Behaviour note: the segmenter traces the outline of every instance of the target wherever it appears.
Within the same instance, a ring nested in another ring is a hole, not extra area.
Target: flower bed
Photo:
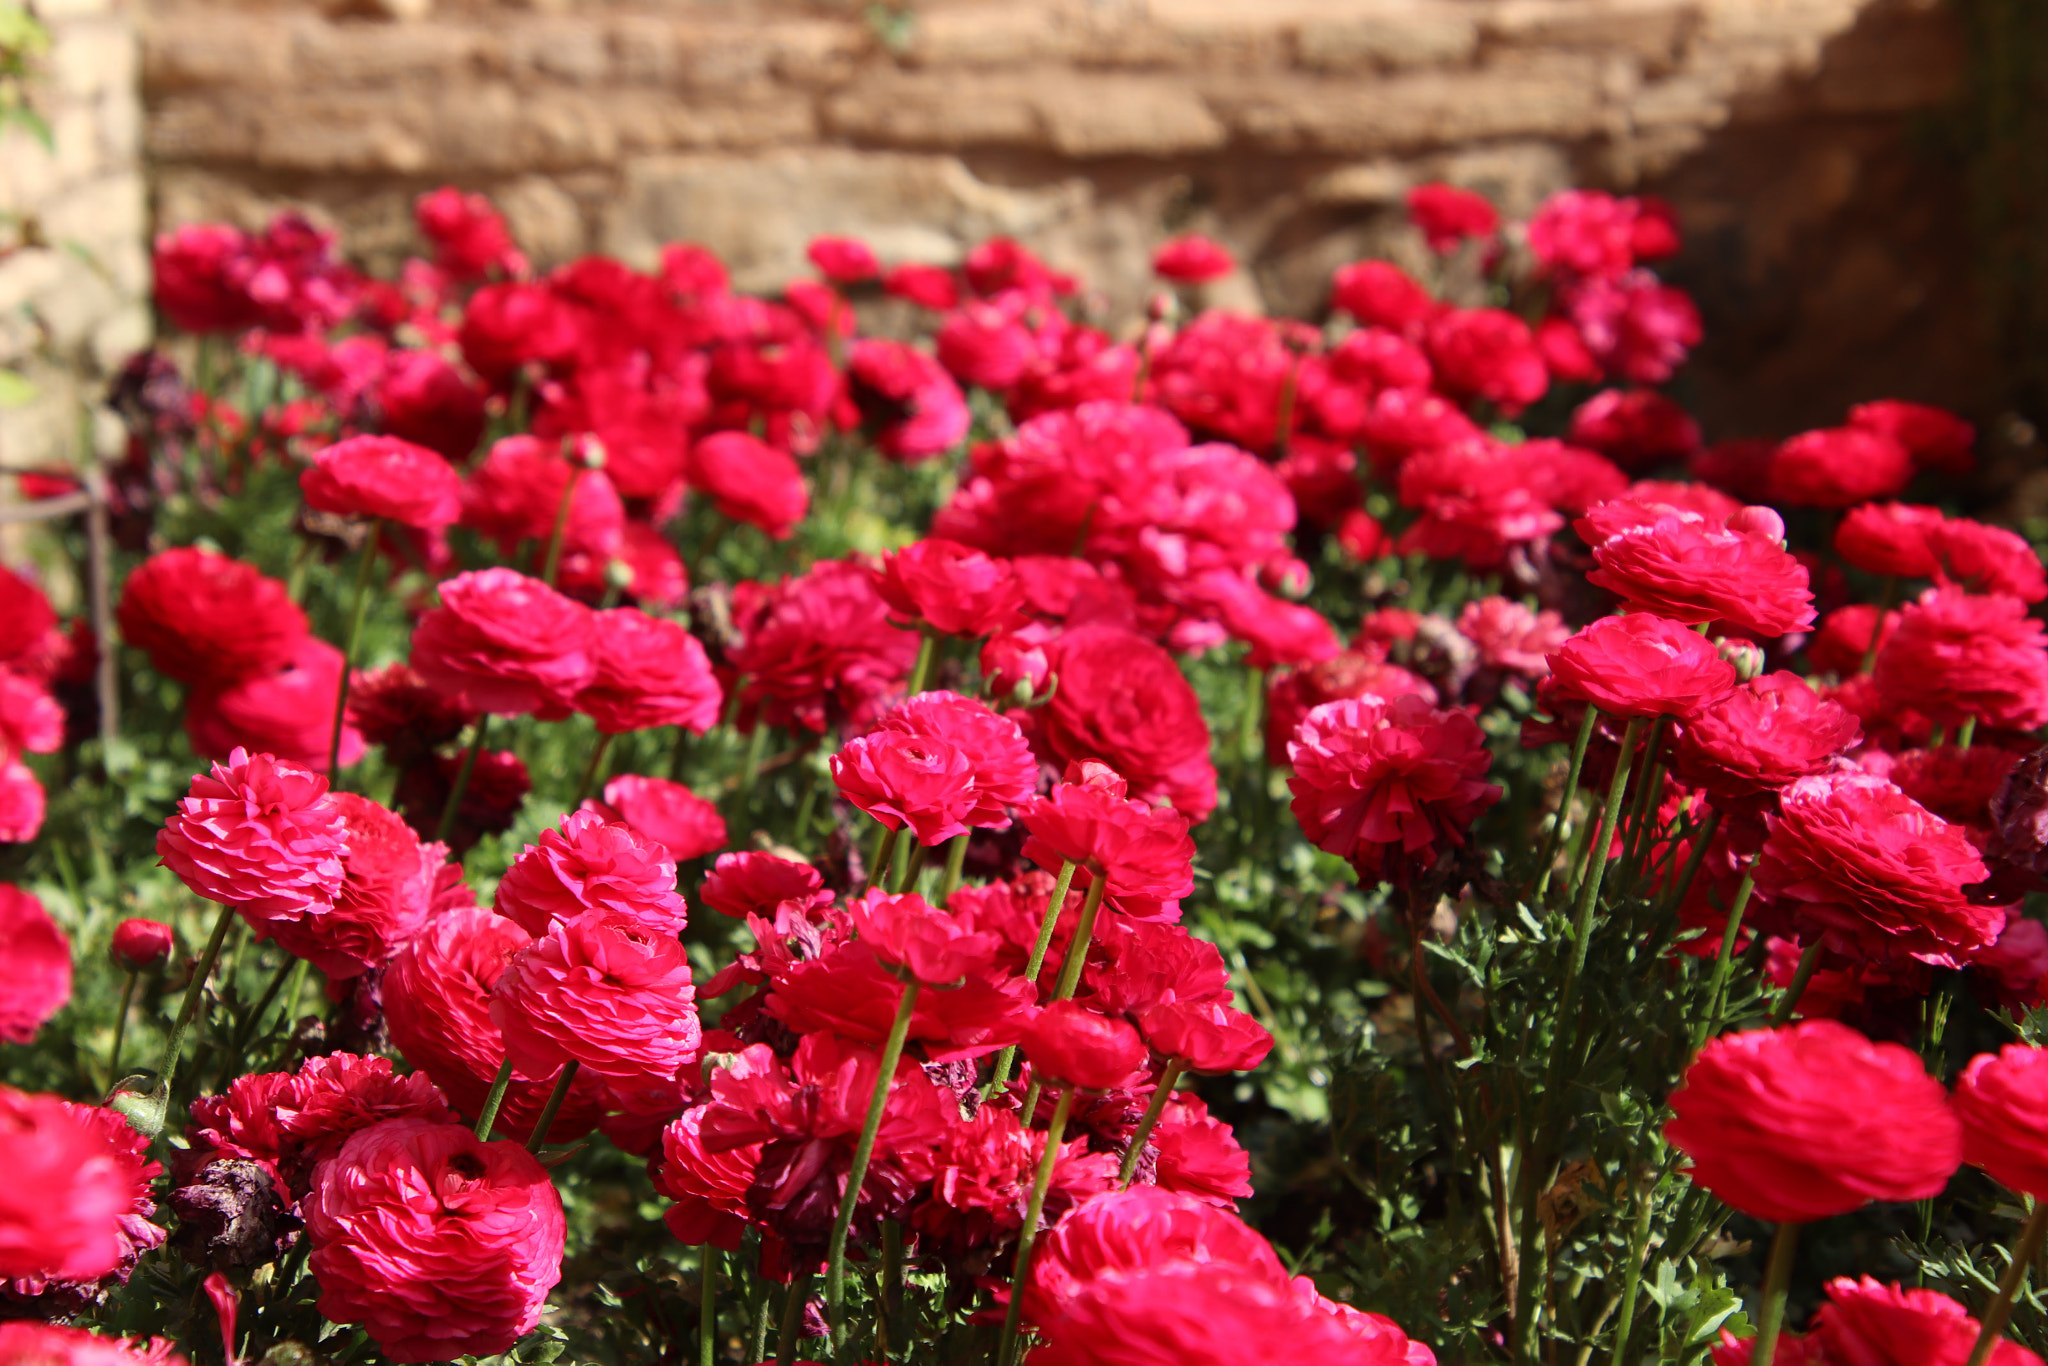
[[[2022,1282],[2041,1249],[2048,1199],[2048,931],[2024,910],[2048,873],[2048,645],[2033,614],[2048,580],[2026,540],[1955,511],[1975,433],[1945,411],[1879,399],[1827,430],[1709,446],[1665,386],[1701,333],[1691,302],[1651,272],[1679,237],[1658,203],[1570,192],[1514,225],[1472,193],[1427,185],[1409,203],[1434,262],[1426,283],[1384,261],[1343,267],[1322,326],[1198,310],[1229,253],[1192,236],[1162,245],[1150,319],[1125,335],[1095,325],[1084,286],[1000,239],[953,268],[881,264],[862,242],[823,238],[778,300],[736,296],[709,254],[673,245],[651,275],[596,258],[534,276],[487,203],[444,189],[417,206],[434,257],[368,280],[310,223],[187,228],[157,243],[158,304],[192,339],[132,361],[112,396],[132,441],[102,475],[24,474],[23,495],[92,514],[52,537],[41,579],[84,605],[66,622],[31,576],[0,575],[2,1032],[2,1361],[980,1362],[1104,1366],[1217,1361],[2039,1363],[2048,1315]]]

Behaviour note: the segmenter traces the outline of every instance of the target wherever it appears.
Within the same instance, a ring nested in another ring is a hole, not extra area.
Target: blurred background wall
[[[1661,194],[1675,202],[1690,239],[1674,277],[1698,293],[1710,334],[1688,381],[1714,435],[1778,432],[1837,419],[1847,402],[1884,394],[1945,402],[1981,416],[2002,400],[1978,295],[1966,161],[1953,111],[1969,60],[1965,16],[1936,0],[744,0],[37,0],[46,13],[138,2],[143,133],[155,225],[219,217],[254,225],[283,203],[311,205],[373,261],[412,247],[411,197],[442,182],[490,192],[541,265],[597,249],[649,264],[662,241],[691,238],[718,249],[745,287],[770,288],[801,270],[804,241],[825,230],[867,236],[886,259],[948,260],[990,233],[1013,234],[1107,290],[1111,315],[1137,306],[1150,248],[1171,231],[1200,228],[1229,243],[1250,266],[1223,303],[1313,313],[1332,267],[1369,250],[1413,253],[1398,202],[1411,183],[1441,177],[1490,192],[1514,213],[1572,182]],[[118,83],[128,69],[109,53],[96,81]]]

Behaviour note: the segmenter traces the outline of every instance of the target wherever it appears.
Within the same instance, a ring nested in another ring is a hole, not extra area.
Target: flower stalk
[[[902,1055],[920,989],[919,983],[912,979],[904,984],[904,991],[882,1053],[874,1089],[847,1175],[847,1181],[828,1244],[826,1282],[827,1319],[835,1352],[844,1345],[846,1330],[843,1314],[844,1303],[846,1243],[892,1086],[895,1072]]]

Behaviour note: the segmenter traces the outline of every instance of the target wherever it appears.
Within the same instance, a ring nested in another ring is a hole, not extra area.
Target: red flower
[[[1943,583],[1954,583],[1974,593],[2011,595],[2031,604],[2048,598],[2048,570],[2026,539],[2009,530],[1964,519],[1952,519],[1928,531],[1927,544],[1936,568],[1930,571]]]
[[[1188,234],[1163,243],[1152,255],[1153,272],[1163,279],[1176,283],[1201,284],[1225,277],[1237,268],[1230,251],[1214,240],[1199,234]]]
[[[950,1252],[967,1253],[1010,1243],[1022,1226],[1037,1167],[1044,1152],[1045,1132],[1024,1127],[1012,1110],[984,1104],[969,1120],[947,1126],[935,1154],[932,1199],[920,1205],[914,1217],[920,1236],[935,1239]],[[1115,1188],[1118,1160],[1114,1153],[1088,1153],[1089,1139],[1084,1135],[1064,1145],[1055,1160],[1044,1204],[1044,1217],[1055,1220],[1080,1200]]]
[[[1482,665],[1533,678],[1544,676],[1549,670],[1547,656],[1570,636],[1558,613],[1551,610],[1533,611],[1519,603],[1496,595],[1465,604],[1456,622],[1458,632],[1475,645]]]
[[[511,828],[532,785],[524,763],[510,750],[486,750],[478,755],[471,777],[458,806],[455,824],[447,840],[455,853],[467,852],[480,838]],[[394,803],[412,827],[423,835],[437,832],[460,769],[467,762],[465,754],[452,752],[428,756],[402,771],[394,796]]]
[[[344,879],[330,912],[291,921],[271,921],[262,928],[287,951],[316,965],[331,981],[346,979],[383,964],[422,928],[430,913],[436,877],[447,850],[439,844],[424,845],[397,815],[369,799],[350,793],[333,793],[326,800],[345,825]]]
[[[1807,655],[1815,672],[1845,678],[1858,675],[1878,619],[1879,608],[1872,604],[1854,604],[1837,609],[1823,618],[1807,645]],[[1897,625],[1898,612],[1884,612],[1883,637],[1888,638]]]
[[[1735,671],[1704,638],[1660,616],[1639,612],[1597,620],[1550,654],[1551,676],[1561,696],[1590,702],[1612,715],[1625,717],[1688,716],[1729,689],[1736,681]]]
[[[529,362],[559,362],[575,353],[580,339],[576,306],[542,285],[517,282],[486,285],[473,294],[464,308],[458,339],[464,359],[476,373],[499,386],[507,384],[513,372]]]
[[[829,280],[844,284],[860,283],[876,278],[882,271],[872,248],[858,238],[839,236],[820,236],[812,239],[807,248],[806,256]]]
[[[126,1249],[122,1221],[135,1204],[134,1169],[108,1141],[108,1133],[81,1108],[53,1096],[27,1094],[0,1086],[0,1158],[12,1179],[0,1193],[0,1277],[91,1282],[119,1267]]]
[[[916,894],[886,896],[872,891],[852,904],[853,921],[860,937],[884,964],[901,969],[925,986],[946,987],[960,982],[970,971],[991,964],[1002,941],[995,934],[976,931],[971,920],[932,907]]]
[[[81,1329],[24,1320],[0,1323],[0,1359],[30,1366],[189,1366],[186,1358],[173,1351],[170,1344],[161,1339],[139,1342],[130,1339],[103,1337]],[[159,295],[164,285],[159,277]]]
[[[155,839],[160,861],[200,897],[235,907],[255,926],[294,921],[330,911],[343,883],[346,826],[341,810],[328,798],[326,779],[263,754],[250,755],[237,748],[225,764],[214,763],[210,774],[195,775],[189,793]]]
[[[306,1169],[337,1154],[351,1135],[387,1119],[410,1118],[452,1123],[457,1117],[433,1082],[423,1073],[397,1074],[388,1058],[340,1052],[308,1059],[271,1102],[286,1166],[303,1165]]]
[[[429,686],[406,664],[394,664],[372,672],[357,671],[352,677],[348,708],[349,725],[368,743],[384,747],[388,760],[405,768],[456,739],[477,717],[459,694],[452,695]]]
[[[126,971],[138,972],[150,969],[167,960],[175,942],[171,927],[163,923],[141,918],[129,918],[120,922],[114,930],[110,950],[114,961]],[[12,959],[17,956],[10,950],[8,957]],[[68,945],[65,960],[68,968]]]
[[[1292,809],[1306,836],[1315,846],[1348,859],[1363,878],[1403,883],[1434,866],[1441,846],[1463,847],[1470,824],[1503,795],[1500,788],[1483,780],[1492,760],[1477,724],[1462,711],[1441,711],[1412,694],[1387,702],[1371,695],[1319,705],[1304,718],[1290,746]]]
[[[2026,604],[2013,596],[1975,596],[1953,588],[1935,588],[1902,610],[1897,626],[1880,649],[1872,671],[1879,697],[1889,710],[1911,709],[1940,725],[1957,725],[1971,717],[1995,728],[2031,731],[2048,722],[2048,643],[2044,643],[2042,624],[2028,615]]]
[[[741,431],[719,431],[700,438],[691,448],[687,476],[690,486],[704,493],[723,516],[758,528],[773,539],[785,540],[808,513],[808,492],[796,461],[790,454]]]
[[[435,351],[393,350],[388,352],[370,399],[381,417],[387,440],[398,440],[426,453],[436,453],[450,461],[467,462],[483,435],[488,422],[483,395],[475,384]],[[388,456],[371,468],[343,475],[340,490],[373,507],[387,501],[416,511],[454,520],[456,510],[441,500],[450,479],[433,471],[433,503],[410,499],[389,481],[405,469],[406,462]]]
[[[537,1324],[549,1290],[558,1282],[567,1231],[559,1197],[540,1162],[513,1141],[483,1143],[459,1125],[400,1118],[358,1132],[320,1172],[302,1206],[312,1250],[309,1266],[321,1287],[320,1314],[334,1323],[361,1323],[388,1357],[397,1362],[432,1362],[504,1352]]]
[[[543,1082],[572,1060],[623,1087],[674,1080],[682,1068],[696,1060],[701,1039],[688,955],[673,930],[627,911],[599,907],[549,925],[542,937],[512,958],[494,988],[491,1010],[519,1076]]]
[[[1781,443],[1772,459],[1768,476],[1773,500],[1799,507],[1845,508],[1876,499],[1896,497],[1914,473],[1908,449],[1891,438],[1856,426],[1808,431]]]
[[[918,648],[916,635],[888,624],[888,610],[867,570],[847,561],[827,560],[802,575],[771,585],[744,583],[736,590],[733,615],[742,643],[728,652],[728,664],[746,679],[741,692],[741,727],[748,730],[761,723],[823,731],[830,722],[871,720],[883,698],[899,690],[911,668]]]
[[[1565,287],[1559,300],[1583,344],[1602,372],[1639,384],[1661,384],[1672,376],[1703,336],[1703,327],[1696,305],[1683,290],[1662,284],[1647,271],[1635,271],[1619,277],[1586,279]]]
[[[1370,650],[1355,648],[1327,660],[1272,674],[1267,691],[1266,750],[1269,762],[1277,766],[1288,764],[1287,747],[1305,714],[1325,702],[1372,695],[1387,701],[1412,694],[1432,703],[1438,699],[1434,686],[1422,678],[1382,659],[1383,645]]]
[[[1405,199],[1410,220],[1422,231],[1430,249],[1439,252],[1452,251],[1466,238],[1491,236],[1499,227],[1499,215],[1487,198],[1479,193],[1440,182],[1431,182],[1410,189]]]
[[[1887,437],[1908,450],[1916,467],[1951,474],[1967,474],[1974,466],[1975,429],[1970,423],[1940,408],[1896,400],[1881,400],[1852,407],[1849,414],[1850,426]]]
[[[1439,386],[1449,396],[1460,399],[1484,399],[1511,415],[1542,397],[1550,385],[1547,368],[1528,326],[1519,317],[1498,308],[1444,311],[1428,323],[1425,346]]]
[[[246,233],[227,224],[189,224],[154,238],[152,266],[156,303],[177,328],[192,333],[227,332],[245,329],[258,321],[262,312],[249,297],[240,269],[252,248]]]
[[[597,674],[595,625],[592,612],[535,580],[505,567],[463,573],[439,585],[440,607],[425,612],[413,632],[411,665],[430,685],[463,695],[481,712],[565,714],[575,696]]]
[[[883,280],[884,291],[893,297],[900,298],[934,311],[943,312],[954,308],[959,304],[960,290],[958,279],[952,272],[942,267],[916,263],[906,263],[890,268]]]
[[[465,1118],[474,1121],[506,1055],[506,1047],[490,1014],[492,991],[509,960],[533,941],[515,922],[472,905],[443,910],[394,958],[382,981],[382,996],[391,1038],[408,1063],[426,1074]],[[579,1074],[549,1134],[554,1142],[569,1142],[592,1131],[606,1107],[602,1081]],[[524,1141],[553,1090],[553,1076],[537,1081],[512,1081],[496,1124],[499,1131]]]
[[[0,883],[0,963],[6,964],[5,984],[0,989],[0,1041],[23,1044],[32,1042],[41,1026],[69,1002],[72,984],[71,945],[63,930],[52,920],[34,894],[12,884]],[[153,922],[123,922],[145,925]]]
[[[495,540],[502,555],[510,559],[522,539],[544,544],[552,535],[565,492],[570,496],[562,543],[564,557],[582,555],[605,560],[618,553],[624,533],[624,510],[616,489],[602,470],[577,470],[562,453],[559,443],[518,434],[497,440],[465,480],[461,492],[461,524]]]
[[[1040,342],[1022,320],[1023,300],[1013,295],[990,301],[970,301],[948,316],[935,335],[935,355],[942,366],[962,383],[997,391],[1009,390],[1041,355]]]
[[[1668,516],[1596,542],[1593,553],[1598,567],[1587,580],[1618,595],[1625,610],[1652,613],[1687,626],[1720,621],[1745,634],[1768,639],[1811,628],[1815,619],[1806,569],[1774,539],[1730,529],[1714,529],[1680,516]],[[1578,527],[1585,536],[1587,524],[1583,519]]]
[[[1689,718],[1678,739],[1672,768],[1683,781],[1703,788],[1718,802],[1751,812],[1772,804],[1777,792],[1794,781],[1825,771],[1833,757],[1853,747],[1860,737],[1860,725],[1852,712],[1821,696],[1801,677],[1781,670],[1743,683],[1705,704]]]
[[[1340,267],[1332,277],[1331,308],[1348,312],[1362,325],[1383,327],[1405,334],[1428,318],[1437,307],[1427,290],[1393,263],[1379,260],[1367,260]]]
[[[679,623],[649,616],[635,608],[616,608],[594,614],[596,675],[576,696],[576,707],[592,718],[600,734],[617,734],[674,724],[701,736],[718,723],[724,698],[702,645]]]
[[[1838,1278],[1825,1284],[1828,1302],[1815,1312],[1807,1342],[1815,1347],[1818,1361],[1828,1366],[1965,1366],[1982,1328],[1961,1303],[1935,1290],[1885,1286],[1867,1276],[1858,1279]],[[1989,1366],[2042,1366],[2040,1356],[2001,1336],[1987,1359]]]
[[[1929,544],[1929,535],[1940,528],[1946,519],[1938,507],[1895,503],[1866,503],[1847,512],[1835,530],[1834,548],[1849,565],[1873,574],[1912,578],[1932,577],[1938,565]]]
[[[0,661],[15,661],[44,643],[56,624],[56,615],[42,589],[13,571],[0,566]]]
[[[1938,1195],[1961,1161],[1962,1132],[1940,1083],[1928,1076],[1918,1056],[1900,1045],[1873,1042],[1846,1026],[1822,1019],[1778,1029],[1723,1034],[1703,1047],[1669,1100],[1674,1115],[1665,1127],[1666,1138],[1692,1160],[1692,1180],[1735,1208],[1762,1220],[1807,1222],[1849,1212],[1873,1200],[1908,1201]]]
[[[1951,824],[1973,828],[1973,843],[1977,832],[1988,832],[1991,823],[1990,806],[2018,761],[2018,754],[1986,745],[1978,745],[1966,751],[1953,746],[1908,751],[1897,756],[1885,776],[1910,798]]]
[[[1572,444],[1601,453],[1630,471],[1641,471],[1666,462],[1688,460],[1702,448],[1699,425],[1673,401],[1657,391],[1645,389],[1625,390],[1609,389],[1593,396],[1573,411],[1567,438]]]
[[[1045,653],[1059,687],[1049,703],[1033,712],[1033,746],[1056,763],[1092,758],[1103,760],[1125,777],[1138,801],[1168,801],[1192,822],[1204,819],[1215,806],[1216,775],[1209,754],[1209,734],[1193,689],[1165,649],[1114,626],[1085,626],[1066,631],[1048,643]]]
[[[664,1221],[679,1240],[691,1246],[712,1245],[727,1251],[737,1251],[748,1224],[747,1195],[757,1170],[763,1145],[756,1143],[712,1153],[705,1148],[700,1129],[708,1103],[689,1108],[663,1130],[661,1155],[650,1163],[649,1173],[658,1192],[677,1202],[664,1212]],[[759,1057],[750,1050],[728,1064],[729,1069],[744,1069]],[[764,1047],[759,1052],[773,1058]]]
[[[980,551],[944,538],[927,538],[885,556],[877,575],[877,589],[894,614],[913,623],[921,621],[946,634],[969,637],[987,636],[1015,624],[1022,604],[1022,591],[1008,562],[994,559]]]
[[[1253,1070],[1264,1060],[1274,1044],[1270,1033],[1250,1016],[1218,1001],[1171,1001],[1146,1011],[1138,1023],[1152,1049],[1198,1073],[1213,1074]]]
[[[1105,899],[1125,915],[1140,919],[1177,919],[1180,899],[1192,894],[1194,845],[1186,820],[1177,813],[1126,799],[1121,780],[1109,785],[1070,782],[1056,785],[1049,797],[1032,799],[1021,812],[1029,833],[1023,855],[1050,871],[1069,861],[1077,864],[1074,887],[1085,890],[1097,875],[1106,878]]]
[[[1038,774],[1028,745],[1016,722],[991,711],[981,703],[951,693],[929,692],[910,698],[887,714],[875,730],[850,742],[829,761],[835,779],[849,800],[894,829],[909,822],[922,844],[935,845],[971,827],[1007,828],[1008,809],[1026,800],[1035,788]]]
[[[1907,956],[1938,966],[1958,966],[1995,942],[2006,917],[2002,909],[1971,905],[1962,888],[1986,879],[1988,870],[1962,830],[1943,821],[1885,781],[1855,773],[1831,773],[1798,781],[1782,793],[1779,815],[1767,817],[1769,833],[1755,867],[1756,886],[1772,914],[1791,920],[1804,937],[1820,933],[1837,952],[1879,961]]]
[[[700,888],[699,895],[706,908],[737,918],[757,914],[773,918],[776,907],[792,900],[807,909],[831,904],[832,893],[823,890],[823,879],[813,867],[764,853],[750,851],[722,854]]]
[[[200,685],[188,697],[185,726],[194,751],[206,759],[223,759],[237,749],[266,753],[288,763],[323,773],[327,772],[342,659],[340,649],[310,635],[301,640],[285,664],[274,671],[244,676],[224,686]],[[354,726],[343,726],[339,759],[344,768],[360,760],[365,748],[362,734]]]
[[[1129,1087],[1144,1075],[1149,1055],[1137,1031],[1125,1020],[1105,1016],[1074,1000],[1059,1000],[1040,1010],[1024,1031],[1021,1046],[1035,1076],[1055,1086],[1104,1091]]]
[[[1963,1161],[1980,1168],[2012,1192],[2048,1199],[2048,1064],[2048,1050],[2016,1042],[1973,1058],[1957,1079],[1951,1101],[1963,1128]]]
[[[687,909],[676,889],[676,865],[664,848],[624,825],[608,824],[595,812],[579,811],[565,816],[559,828],[542,831],[536,844],[526,846],[500,879],[495,908],[536,937],[547,933],[552,922],[570,920],[592,910],[615,911],[672,934],[686,922]]]
[[[582,810],[593,812],[606,822],[624,825],[662,847],[678,864],[707,855],[724,846],[728,837],[726,826],[715,804],[695,794],[685,786],[664,779],[628,774],[611,779],[605,787],[602,802],[586,801]]]
[[[937,456],[965,438],[972,420],[963,396],[947,370],[933,357],[902,342],[870,338],[856,343],[847,365],[849,392],[875,433],[876,446],[886,457],[912,463]]]
[[[1474,570],[1499,566],[1511,546],[1541,541],[1565,523],[1532,481],[1533,470],[1509,448],[1481,439],[1416,452],[1400,465],[1398,492],[1402,505],[1422,510],[1424,515],[1408,528],[1394,548],[1401,553],[1419,552],[1434,558],[1462,557]]]
[[[284,666],[308,633],[307,619],[281,582],[264,576],[252,566],[195,546],[156,554],[130,574],[123,588],[117,614],[123,639],[146,652],[156,670],[185,684],[223,684]]]
[[[501,215],[484,195],[465,195],[453,186],[445,186],[415,199],[414,218],[421,232],[434,244],[436,266],[458,280],[481,280],[495,271],[516,275],[524,270],[525,261],[514,245]]]

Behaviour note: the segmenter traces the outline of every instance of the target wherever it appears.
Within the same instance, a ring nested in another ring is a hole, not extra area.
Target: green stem
[[[290,977],[298,971],[303,961],[288,956],[275,972],[263,995],[239,1028],[231,1035],[228,1055],[224,1060],[221,1074],[224,1085],[240,1074],[242,1057],[269,1007],[281,993]]]
[[[1023,1225],[1019,1233],[1018,1246],[1009,1299],[998,1355],[998,1366],[1012,1366],[1016,1355],[1023,1292],[1028,1279],[1031,1257],[1045,1198],[1059,1153],[1075,1090],[1072,1086],[1062,1090],[1049,1126]]]
[[[1538,865],[1540,874],[1531,898],[1539,905],[1546,896],[1563,830],[1567,823],[1579,788],[1585,755],[1599,715],[1596,708],[1588,706],[1572,746],[1568,772],[1560,801]]]
[[[487,1095],[473,1130],[478,1140],[488,1142],[504,1098],[512,1078],[513,1065],[508,1055],[502,1064]]]
[[[1872,633],[1858,670],[1859,675],[1867,675],[1871,673],[1879,650],[1885,617],[1897,599],[1899,584],[1897,576],[1887,575],[1883,581],[1876,613],[1873,619]]]
[[[1978,720],[1974,715],[1965,719],[1961,724],[1957,732],[1954,746],[1960,750],[1969,750],[1972,746],[1974,735]]]
[[[593,791],[610,747],[616,737],[609,733],[601,733],[581,778],[575,795],[570,805],[571,812],[576,810]]]
[[[887,872],[901,835],[900,830],[880,826],[870,856],[866,883],[870,889],[888,890]]]
[[[1146,1110],[1131,1138],[1119,1172],[1119,1180],[1126,1188],[1132,1183],[1143,1150],[1185,1066],[1179,1059],[1169,1059],[1155,1086],[1154,1092]]]
[[[121,1079],[120,1062],[126,1026],[131,1010],[132,1002],[140,973],[132,970],[127,973],[122,992],[110,1051],[108,1075],[110,1086]]]
[[[454,829],[460,808],[479,756],[484,746],[491,717],[489,713],[481,713],[475,725],[473,740],[465,755],[449,794],[437,828],[436,841],[447,843]]]
[[[1092,933],[1106,892],[1106,875],[1096,872],[1087,891],[1073,936],[1069,944],[1053,997],[1055,1001],[1068,999],[1073,996],[1078,986],[1092,938]]]
[[[903,867],[891,890],[897,895],[902,895],[914,886],[922,872],[929,853],[928,847],[919,842],[912,846],[909,857],[903,861]]]
[[[898,1325],[904,1274],[904,1251],[901,1225],[895,1219],[885,1219],[883,1223],[883,1262],[877,1311],[877,1333],[876,1358],[885,1364],[891,1348],[897,1346],[893,1334]]]
[[[761,1286],[760,1302],[757,1308],[751,1355],[748,1360],[756,1363],[765,1361],[771,1324],[771,1298],[765,1286]]]
[[[827,1320],[835,1353],[843,1343],[845,1328],[842,1319],[844,1292],[846,1243],[861,1192],[861,1188],[883,1118],[897,1065],[902,1055],[921,985],[914,980],[907,982],[882,1053],[880,1067],[863,1126],[848,1171],[847,1182],[831,1234],[827,1254]]]
[[[716,1299],[719,1265],[719,1253],[716,1247],[708,1243],[702,1248],[702,1276],[700,1302],[699,1345],[699,1366],[713,1366],[716,1355],[717,1332],[716,1323]]]
[[[538,1155],[558,1114],[569,1093],[580,1066],[579,1060],[571,1059],[565,1064],[549,1097],[531,1133],[527,1146],[528,1152]]]
[[[1690,1054],[1696,1054],[1706,1041],[1718,1032],[1725,1009],[1725,994],[1734,951],[1747,904],[1754,890],[1754,869],[1746,869],[1728,913],[1708,996],[1708,1009],[1692,1039]]]
[[[1651,1229],[1656,1189],[1654,1184],[1648,1192],[1636,1191],[1640,1199],[1632,1231],[1623,1291],[1614,1331],[1611,1366],[1626,1366],[1628,1348],[1642,1278],[1643,1262]],[[1639,1175],[1634,1185],[1640,1187],[1642,1179]]]
[[[1265,753],[1261,740],[1260,726],[1265,688],[1265,671],[1250,668],[1247,672],[1245,701],[1241,713],[1237,747],[1240,761],[1249,765]]]
[[[1071,887],[1078,865],[1070,860],[1064,861],[1043,916],[1037,939],[1027,962],[1024,979],[1035,986],[1056,929],[1057,921]],[[1007,1083],[1014,1065],[1017,1048],[1014,1044],[1003,1049],[998,1058],[990,1082],[982,1094],[986,1101],[1002,1090]]]
[[[1692,837],[1692,846],[1685,867],[1660,908],[1660,916],[1673,914],[1682,906],[1711,846],[1720,822],[1720,811],[1711,808],[1705,820]]]
[[[582,471],[580,467],[572,463],[571,473],[558,506],[543,562],[542,580],[550,587],[554,586],[557,575],[574,493]]]
[[[802,1322],[802,1312],[815,1276],[815,1272],[805,1271],[793,1277],[785,1300],[778,1333],[776,1359],[777,1366],[789,1366],[793,1360]]]
[[[2029,1217],[2013,1250],[2011,1262],[2000,1281],[1996,1296],[1982,1315],[1980,1332],[1965,1366],[1986,1366],[2004,1328],[2009,1321],[2017,1294],[2024,1285],[2031,1266],[2048,1235],[2048,1200],[2039,1200]]]
[[[234,920],[233,906],[222,905],[206,947],[196,966],[171,1033],[166,1043],[157,1071],[166,1095],[166,1104],[186,1035],[199,1010],[207,983],[228,931]]]
[[[931,627],[927,625],[921,628],[920,643],[914,666],[906,685],[906,696],[916,696],[923,690],[932,668],[936,651],[936,636]]]
[[[944,905],[959,887],[963,878],[964,864],[971,832],[963,832],[952,840],[949,850],[939,897],[939,904]]]
[[[349,625],[342,657],[332,729],[327,773],[331,784],[337,786],[341,771],[339,761],[353,666],[367,610],[371,577],[376,559],[379,524],[373,519],[369,526],[360,558]]]
[[[1800,1225],[1794,1221],[1778,1224],[1770,1249],[1758,1321],[1759,1329],[1750,1366],[1771,1366],[1783,1322],[1789,1281]]]
[[[1643,723],[1641,718],[1631,718],[1627,723],[1603,810],[1594,838],[1588,869],[1580,887],[1574,911],[1574,934],[1572,952],[1559,1015],[1561,1030],[1569,1023],[1575,1007],[1579,982],[1587,958],[1594,914],[1607,864],[1615,827],[1627,788],[1631,757]]]
[[[1788,1022],[1818,967],[1822,941],[1817,935],[1813,942],[1804,948],[1793,979],[1773,1014],[1770,1023],[1775,1029]]]

